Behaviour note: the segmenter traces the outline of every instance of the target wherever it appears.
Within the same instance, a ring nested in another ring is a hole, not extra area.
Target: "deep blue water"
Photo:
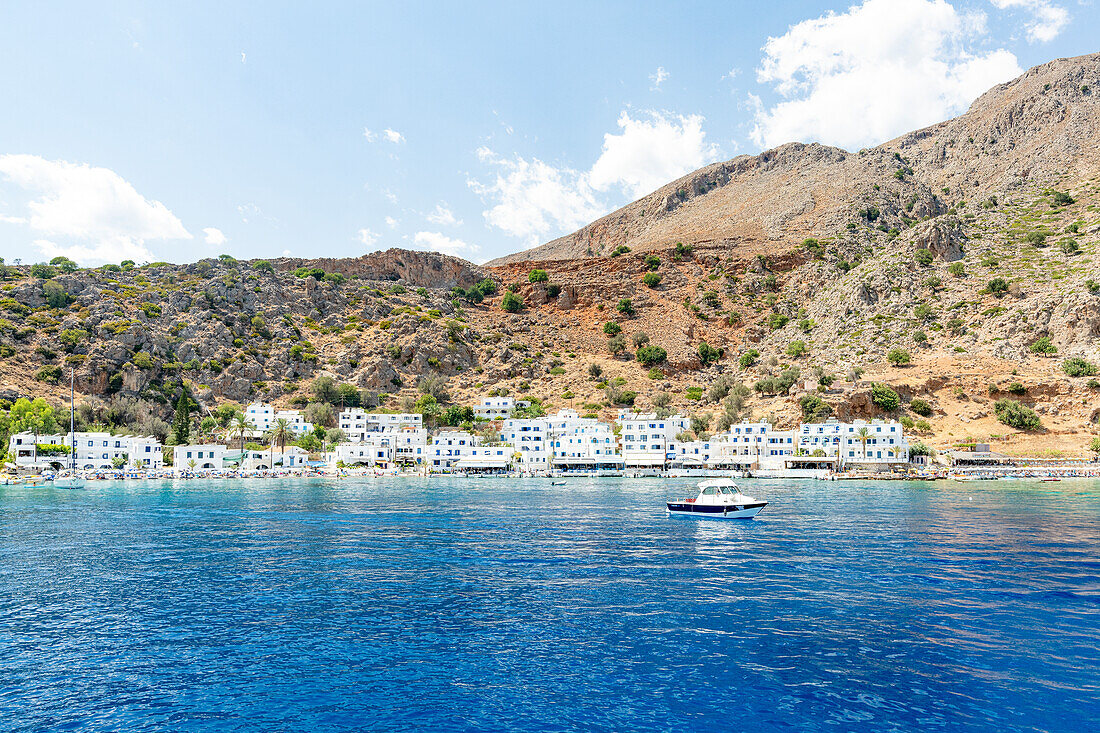
[[[96,485],[85,491],[0,486],[0,730],[134,731],[551,730],[1041,730],[1082,732],[1100,727],[1100,486],[1097,482],[952,484],[745,482],[746,491],[773,502],[756,521],[666,518],[662,502],[693,481],[577,480],[558,488],[543,480],[367,480]]]

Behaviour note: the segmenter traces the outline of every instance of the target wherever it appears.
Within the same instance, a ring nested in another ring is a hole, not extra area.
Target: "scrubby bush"
[[[1038,430],[1041,426],[1041,420],[1035,411],[1015,400],[1005,398],[997,401],[994,406],[994,411],[997,418],[1001,423],[1020,430]]]
[[[934,255],[930,250],[923,248],[916,250],[914,257],[917,263],[923,266],[931,266],[934,260]]]
[[[1063,362],[1062,367],[1064,372],[1070,377],[1093,376],[1097,374],[1097,366],[1081,357],[1070,357]]]
[[[1059,241],[1059,247],[1064,254],[1068,255],[1072,255],[1076,254],[1080,251],[1080,247],[1076,239],[1071,238],[1067,238]]]
[[[612,336],[619,334],[622,330],[621,325],[613,321],[609,321],[604,324],[603,328],[603,332],[607,335]]]
[[[953,262],[947,268],[949,273],[953,276],[959,278],[967,276],[965,266],[962,262]]]
[[[524,302],[522,296],[510,291],[504,294],[501,305],[502,305],[503,310],[512,313],[518,312],[524,308]]]
[[[754,349],[750,349],[740,355],[738,362],[740,369],[746,369],[754,365],[759,358],[760,354],[758,350]]]
[[[872,403],[884,410],[890,412],[897,410],[900,405],[900,397],[896,392],[886,385],[879,383],[872,383],[871,396]]]
[[[989,281],[986,288],[987,292],[999,297],[1008,291],[1008,283],[1003,277],[996,277]]]
[[[786,349],[786,354],[794,359],[802,356],[807,352],[807,347],[805,341],[800,340],[796,340],[789,343]]]
[[[633,343],[636,348],[643,346],[649,343],[650,339],[647,333],[642,332],[638,332],[633,335],[632,340]]]
[[[817,395],[807,395],[800,398],[799,403],[802,410],[803,421],[808,423],[821,421],[833,413],[832,407]]]
[[[647,268],[651,271],[655,271],[659,268],[660,264],[660,258],[655,255],[651,254],[646,256],[644,261]]]
[[[650,288],[656,288],[661,283],[662,279],[661,275],[655,272],[646,272],[642,279],[643,284]]]
[[[911,361],[911,355],[909,351],[901,348],[893,348],[887,354],[887,359],[890,364],[897,366],[903,366],[909,364]]]
[[[618,334],[608,339],[608,348],[611,353],[617,355],[625,351],[626,347],[626,339],[622,334]]]
[[[698,352],[702,365],[706,366],[719,360],[723,355],[724,349],[712,347],[704,341],[698,346]]]
[[[667,357],[667,353],[665,349],[659,346],[653,345],[646,345],[637,349],[636,356],[637,361],[644,366],[652,366],[664,362]]]
[[[785,326],[789,322],[789,317],[780,313],[773,313],[769,316],[768,323],[769,327],[773,330],[778,330]]]
[[[927,342],[928,338],[926,332],[922,330],[918,330],[913,333],[913,338],[915,342],[919,344],[923,344]]]
[[[535,269],[529,272],[528,279],[530,283],[543,283],[548,282],[548,275],[546,271],[542,269]]]
[[[1054,345],[1049,337],[1045,336],[1038,339],[1029,346],[1029,351],[1035,354],[1050,355],[1057,352],[1057,347]]]
[[[932,413],[932,407],[926,400],[915,398],[911,400],[909,406],[911,411],[923,417],[929,417]]]
[[[627,298],[622,298],[617,305],[617,311],[625,315],[633,315],[635,312],[631,299]]]
[[[35,375],[35,379],[39,381],[54,384],[58,383],[63,378],[63,371],[60,366],[49,365],[41,368]]]

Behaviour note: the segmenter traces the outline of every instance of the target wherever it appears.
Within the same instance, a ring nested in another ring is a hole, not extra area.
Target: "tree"
[[[39,435],[52,433],[58,430],[58,424],[56,420],[54,408],[47,403],[43,398],[39,397],[31,401],[25,398],[20,398],[12,405],[9,415],[11,433],[29,432],[34,434],[36,442]]]
[[[331,404],[324,402],[316,402],[308,404],[304,412],[304,417],[306,421],[312,424],[316,427],[328,427],[334,425],[336,421],[335,412]]]
[[[290,423],[286,418],[277,418],[269,432],[272,448],[278,443],[281,455],[281,462],[285,452],[285,444],[292,439],[293,433]]]
[[[323,375],[316,378],[312,383],[310,388],[315,400],[319,402],[332,404],[338,401],[339,396],[334,379],[328,376]]]
[[[458,426],[465,422],[472,422],[475,416],[472,407],[461,405],[452,405],[442,412],[441,423],[450,426]]]
[[[900,398],[896,392],[884,384],[878,383],[872,383],[871,395],[872,403],[887,411],[892,411],[897,410],[900,405]]]
[[[604,333],[609,336],[613,336],[619,334],[622,330],[621,325],[613,321],[609,321],[604,324],[603,329]]]
[[[860,441],[862,445],[862,452],[865,462],[867,458],[867,444],[871,438],[869,429],[866,427],[861,427],[857,433],[857,437]]]
[[[188,445],[190,437],[190,421],[191,401],[186,391],[182,391],[176,405],[175,416],[172,427],[173,433],[173,439],[176,445]]]
[[[995,416],[1003,424],[1025,431],[1036,430],[1041,427],[1041,420],[1035,411],[1015,400],[1005,398],[997,401],[994,405]]]
[[[522,297],[513,292],[509,291],[504,294],[502,301],[502,306],[503,310],[512,313],[518,312],[524,308],[524,302]]]
[[[653,366],[661,363],[665,361],[667,357],[667,353],[665,349],[659,346],[653,345],[647,345],[639,348],[636,353],[636,358],[639,363],[647,367]]]
[[[643,284],[652,289],[658,287],[662,280],[661,275],[655,272],[646,272],[642,279]]]
[[[325,440],[331,447],[347,441],[347,438],[344,432],[338,428],[330,428],[325,431]]]
[[[548,275],[545,269],[535,269],[530,271],[528,279],[530,283],[543,283],[548,282]]]
[[[828,404],[818,395],[812,394],[800,398],[799,403],[802,410],[803,422],[810,423],[819,422],[829,416],[833,411],[832,407]]]
[[[243,453],[246,436],[255,429],[255,425],[245,417],[242,413],[239,413],[232,418],[227,429],[227,436],[230,440],[234,437],[240,437],[241,452]]]
[[[627,298],[622,298],[617,305],[617,311],[628,316],[633,315],[635,312],[631,299]]]
[[[702,413],[697,415],[692,415],[690,422],[692,431],[697,439],[704,440],[706,439],[712,417],[711,413]]]
[[[60,282],[51,279],[43,283],[43,293],[48,305],[52,308],[66,308],[71,302],[71,298]]]
[[[1094,437],[1090,444],[1090,450],[1095,453],[1100,457],[1100,437]]]
[[[337,401],[343,407],[359,407],[361,403],[360,390],[352,384],[340,384],[337,388]]]
[[[415,411],[421,414],[426,422],[433,420],[441,414],[441,408],[436,398],[429,394],[422,394],[415,402]]]
[[[900,348],[892,348],[887,354],[887,358],[888,362],[896,366],[903,366],[909,364],[911,361],[911,354],[907,350]]]
[[[50,261],[50,265],[58,267],[62,272],[69,273],[76,271],[79,267],[77,263],[65,256],[57,256]]]
[[[626,347],[626,339],[620,334],[608,338],[608,348],[611,353],[617,355],[625,351]]]

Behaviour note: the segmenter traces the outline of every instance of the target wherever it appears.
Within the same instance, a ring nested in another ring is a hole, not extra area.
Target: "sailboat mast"
[[[75,471],[76,465],[75,438],[75,413],[74,398],[75,376],[75,368],[71,368],[70,398],[70,470]]]

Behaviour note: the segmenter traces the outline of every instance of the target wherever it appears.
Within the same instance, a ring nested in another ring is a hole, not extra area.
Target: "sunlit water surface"
[[[524,481],[437,478],[98,484],[82,491],[0,486],[0,730],[76,730],[163,731],[518,730],[1097,730],[1100,719],[1100,487],[1096,482],[935,484],[744,481],[745,491],[773,502],[756,521],[667,518],[662,501],[687,492],[693,481],[619,480]]]

